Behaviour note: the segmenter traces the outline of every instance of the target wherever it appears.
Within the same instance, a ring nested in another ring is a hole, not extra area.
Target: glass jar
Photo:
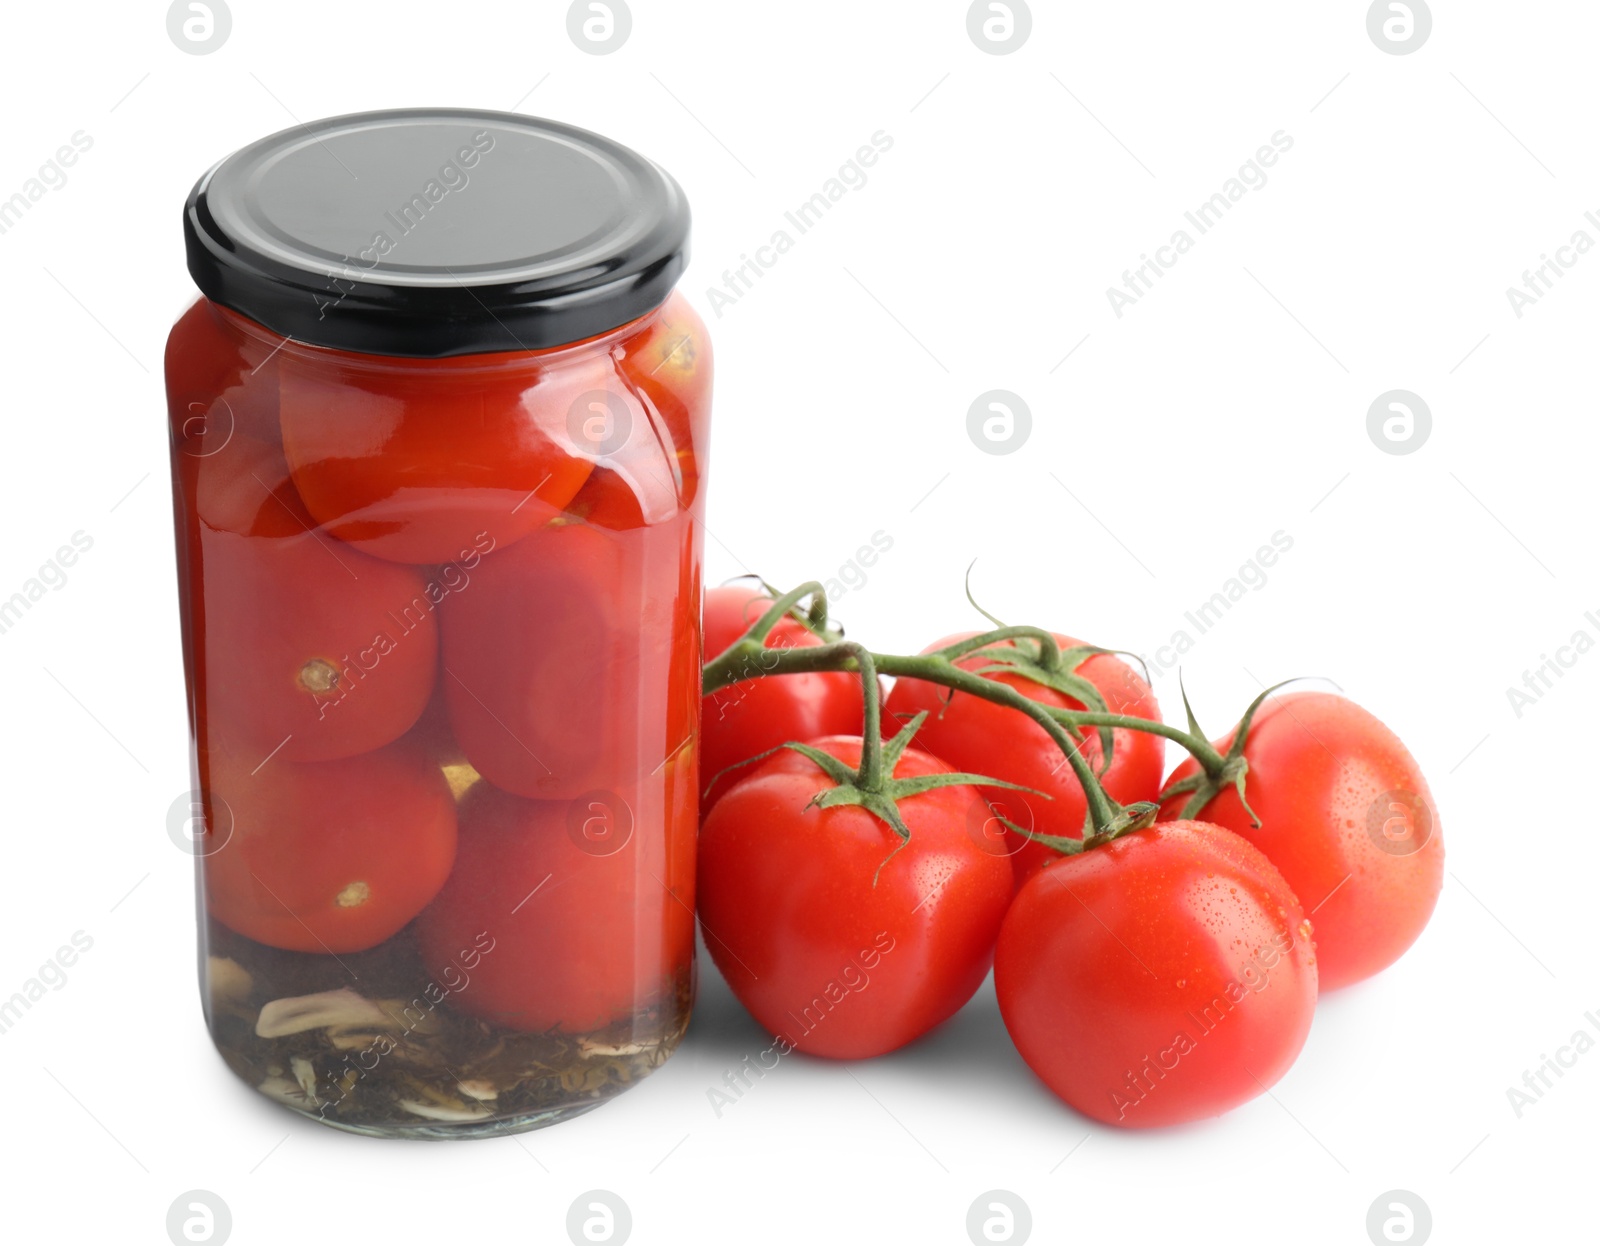
[[[195,186],[184,217],[190,271],[203,294],[172,330],[166,357],[181,617],[194,759],[203,1012],[224,1061],[261,1093],[332,1126],[381,1136],[460,1137],[522,1131],[594,1108],[661,1064],[685,1032],[693,988],[701,535],[712,360],[702,323],[673,287],[685,263],[689,211],[670,176],[618,144],[570,127],[510,114],[430,109],[335,118],[266,138],[221,162]]]

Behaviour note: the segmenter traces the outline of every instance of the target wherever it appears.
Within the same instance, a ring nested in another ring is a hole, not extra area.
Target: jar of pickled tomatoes
[[[567,125],[501,112],[410,110],[346,116],[297,127],[244,147],[200,178],[184,217],[189,270],[202,295],[171,331],[166,358],[179,592],[192,744],[204,1015],[225,1062],[259,1092],[331,1126],[386,1137],[469,1137],[526,1130],[591,1109],[628,1087],[669,1056],[686,1027],[693,986],[701,536],[712,360],[703,325],[674,287],[686,261],[689,209],[670,175],[620,144]]]

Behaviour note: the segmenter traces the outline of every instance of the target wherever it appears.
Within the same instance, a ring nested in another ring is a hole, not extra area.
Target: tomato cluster
[[[703,328],[680,296],[639,321],[596,339],[546,352],[424,360],[356,355],[290,343],[203,299],[174,328],[166,354],[186,656],[207,834],[200,846],[205,911],[220,925],[268,947],[327,956],[373,949],[412,924],[425,971],[436,971],[487,932],[497,949],[451,1006],[511,1029],[582,1034],[628,1018],[684,981],[693,955],[694,735],[699,696],[698,523],[711,364]]]
[[[1085,793],[1055,743],[1039,725],[1019,718],[1015,710],[910,677],[898,680],[885,706],[888,713],[903,722],[922,710],[930,714],[918,736],[918,745],[969,771],[1004,778],[1043,794],[1044,799],[994,788],[979,789],[987,800],[1024,829],[1058,837],[1080,837],[1087,812]],[[1081,752],[1094,766],[1107,793],[1124,804],[1152,799],[1160,790],[1164,750],[1160,737],[1117,727],[1106,767],[1099,733],[1083,734]],[[1159,720],[1159,707],[1149,684],[1116,655],[1090,655],[1075,671],[1097,689],[1111,712]],[[995,823],[1021,884],[1057,856],[1045,845]],[[1014,673],[996,672],[993,677],[1047,706],[1082,710],[1083,703],[1067,694]],[[924,652],[933,652],[976,635],[962,632],[934,643]],[[956,665],[970,671],[983,667],[988,659],[975,655],[961,658]],[[1059,634],[1053,638],[1062,650],[1073,650],[1083,642]]]
[[[1123,1126],[1161,1126],[1221,1113],[1262,1093],[1288,1069],[1305,1043],[1319,994],[1388,967],[1418,937],[1442,884],[1443,850],[1431,795],[1411,755],[1379,720],[1341,696],[1306,691],[1257,702],[1235,732],[1216,744],[1164,724],[1148,682],[1113,653],[1030,628],[946,637],[916,658],[885,658],[837,640],[815,619],[790,609],[767,637],[747,631],[775,607],[771,597],[732,587],[708,594],[705,751],[735,763],[854,720],[852,735],[830,734],[707,781],[697,885],[705,944],[735,994],[786,1050],[850,1059],[886,1053],[918,1038],[964,1005],[992,963],[1001,1018],[1023,1059],[1060,1098],[1088,1117]],[[860,758],[876,741],[875,667],[898,676],[885,704],[890,772],[875,781]],[[1162,781],[1166,735],[1196,753]],[[875,949],[871,975],[854,968],[862,949]]]

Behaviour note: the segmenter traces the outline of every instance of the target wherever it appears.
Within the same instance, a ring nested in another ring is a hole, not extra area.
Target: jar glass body
[[[712,361],[703,325],[676,293],[654,311],[602,336],[550,350],[422,359],[357,354],[299,344],[203,298],[173,328],[166,359],[180,599],[192,738],[203,1005],[214,1042],[234,1072],[272,1098],[333,1126],[385,1136],[468,1136],[528,1129],[595,1107],[664,1061],[686,1028],[693,987],[701,534]]]

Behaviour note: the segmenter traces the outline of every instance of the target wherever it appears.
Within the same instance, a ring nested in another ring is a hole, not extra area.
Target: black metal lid
[[[406,109],[323,119],[261,139],[226,158],[201,178],[187,201],[184,223],[189,271],[205,296],[287,337],[311,344],[373,354],[430,357],[552,347],[599,334],[644,314],[664,301],[686,265],[689,210],[681,189],[664,170],[614,141],[561,123],[509,113],[462,109]]]

